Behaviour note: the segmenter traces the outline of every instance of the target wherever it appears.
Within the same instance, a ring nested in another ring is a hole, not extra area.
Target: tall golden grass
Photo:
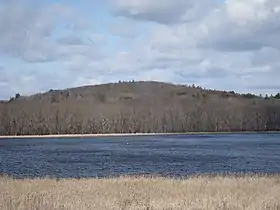
[[[64,179],[60,180],[46,179],[33,179],[16,180],[11,178],[5,177],[0,178],[0,209],[4,210],[115,210],[174,210],[199,210],[203,209],[212,210],[240,210],[238,209],[253,210],[280,209],[280,176],[245,176],[241,177],[233,176],[224,177],[220,176],[214,177],[208,177],[190,177],[182,180],[176,179],[160,178],[138,177],[128,177],[101,179]]]

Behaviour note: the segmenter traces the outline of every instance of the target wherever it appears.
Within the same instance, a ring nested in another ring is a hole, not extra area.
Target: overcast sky
[[[280,0],[138,0],[33,0],[0,0],[0,99],[6,99],[18,92],[23,95],[27,95],[52,89],[110,82],[121,80],[152,80],[186,84],[196,84],[208,88],[230,90],[241,92],[249,92],[260,94],[280,92]]]

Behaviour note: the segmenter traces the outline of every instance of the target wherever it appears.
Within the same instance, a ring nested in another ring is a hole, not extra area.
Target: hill
[[[19,95],[9,101],[2,101],[0,104],[0,135],[72,134],[111,133],[186,132],[213,131],[275,131],[280,130],[280,101],[276,98],[265,98],[249,94],[237,94],[232,92],[209,90],[193,86],[177,85],[159,82],[120,82],[91,86],[86,86],[61,90],[51,90],[47,92],[25,97]]]

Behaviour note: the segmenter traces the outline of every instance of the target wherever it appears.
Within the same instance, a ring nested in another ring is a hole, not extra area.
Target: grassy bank
[[[31,180],[14,180],[10,178],[0,178],[0,210],[78,210],[110,210],[124,209],[135,210],[150,210],[163,209],[167,210],[178,209],[183,210],[190,209],[194,210],[203,209],[215,210],[220,209],[230,209],[234,210],[243,209],[251,210],[280,209],[280,176],[258,176],[233,177],[194,177],[183,180],[178,180],[161,178],[127,177],[113,179],[85,179],[81,180],[69,179],[56,181],[51,179]]]

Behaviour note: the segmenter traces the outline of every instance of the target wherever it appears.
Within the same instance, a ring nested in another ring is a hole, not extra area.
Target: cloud
[[[265,47],[271,47],[280,49],[279,35],[280,33],[280,2],[277,0],[250,0],[246,1],[238,0],[228,0],[216,10],[214,10],[200,23],[200,28],[201,38],[198,42],[198,46],[210,48],[225,51],[250,51],[259,50]]]
[[[135,20],[123,17],[117,17],[110,23],[109,27],[109,31],[113,36],[117,36],[123,38],[137,38],[137,36],[139,36],[144,33],[145,29],[148,28],[145,24],[142,24]]]
[[[63,36],[65,37],[58,38],[57,41],[59,44],[64,45],[84,45],[84,41],[79,37],[75,36]]]
[[[163,24],[184,24],[185,21],[192,22],[192,27],[184,28],[187,30],[193,30],[193,35],[198,36],[197,46],[202,47],[207,47],[213,49],[229,51],[252,50],[257,50],[267,46],[280,47],[278,40],[278,36],[280,32],[280,5],[279,0],[250,0],[246,1],[240,0],[227,0],[219,4],[213,1],[175,0],[177,1],[166,0],[162,1],[138,0],[131,1],[127,0],[112,0],[114,8],[115,14],[129,18],[145,21],[152,21]]]
[[[187,82],[194,81],[208,87],[226,89],[232,88],[237,91],[248,91],[252,92],[257,91],[267,91],[267,89],[257,89],[269,82],[276,84],[275,76],[280,76],[279,68],[280,62],[278,58],[280,51],[280,43],[279,39],[280,29],[280,4],[279,0],[250,0],[246,1],[238,0],[231,0],[221,1],[218,5],[208,0],[209,4],[203,1],[166,1],[162,2],[154,1],[134,1],[116,0],[114,5],[117,11],[115,14],[143,22],[154,22],[147,36],[140,40],[138,38],[133,49],[128,53],[130,54],[127,63],[132,62],[133,68],[145,75],[154,75],[154,72],[165,72],[157,74],[157,78],[165,80],[165,76],[169,75],[170,81],[175,78],[179,81]],[[195,9],[194,18],[184,19],[195,7],[200,9]],[[172,77],[171,75],[181,75]],[[274,92],[279,90],[275,89]]]
[[[87,31],[85,27],[85,22],[76,15],[80,13],[71,6],[60,3],[46,3],[30,0],[17,0],[6,1],[0,0],[0,60],[3,65],[0,69],[1,88],[0,89],[0,99],[8,98],[18,92],[22,94],[30,94],[45,90],[70,87],[74,84],[78,74],[83,75],[83,67],[85,68],[92,62],[102,59],[103,55],[100,49],[100,43],[105,42],[106,38],[92,31]]]
[[[0,14],[0,53],[22,59],[28,62],[47,62],[59,59],[59,50],[53,38],[55,32],[55,28],[58,24],[61,29],[71,26],[76,27],[78,23],[78,19],[76,22],[74,16],[75,13],[68,7],[59,3],[45,5],[41,3],[31,0],[21,1],[10,0],[12,1],[1,1]],[[69,37],[64,37],[64,42],[68,38],[69,43]]]
[[[200,17],[197,15],[199,14],[207,9],[210,5],[210,0],[200,0],[199,2],[195,0],[164,0],[160,1],[150,0],[112,0],[111,3],[115,15],[120,16],[131,18],[138,20],[151,21],[164,24],[172,24],[180,22],[195,20]]]
[[[32,41],[30,36],[30,32],[32,29],[33,37],[37,38],[38,36],[43,37],[47,36],[50,30],[49,24],[45,23],[41,25],[37,19],[38,15],[37,13],[26,6],[22,6],[22,2],[10,1],[12,2],[6,2],[1,4],[0,13],[0,34],[1,38],[0,43],[0,52],[2,53],[14,55],[14,56],[23,55],[26,49],[26,44]]]
[[[176,83],[195,84],[209,88],[258,93],[279,92],[278,88],[280,73],[280,42],[279,37],[280,31],[280,0],[227,0],[223,1],[165,0],[161,1],[149,0],[109,0],[112,8],[106,8],[95,13],[85,9],[79,10],[76,4],[49,3],[45,4],[38,2],[35,10],[31,1],[5,1],[5,6],[0,8],[0,42],[0,54],[4,55],[1,73],[1,89],[8,89],[9,94],[19,92],[29,93],[44,90],[123,80],[156,80]],[[87,20],[79,19],[77,14],[89,12]],[[11,58],[22,61],[16,63]],[[7,94],[0,91],[0,96]]]

